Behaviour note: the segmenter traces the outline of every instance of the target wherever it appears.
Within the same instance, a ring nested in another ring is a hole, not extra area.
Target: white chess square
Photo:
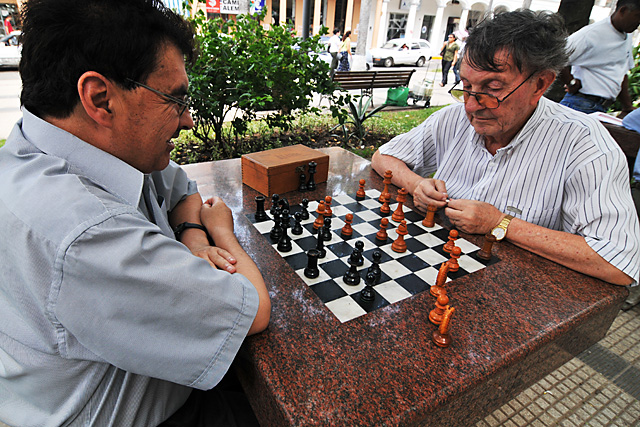
[[[331,280],[331,277],[324,271],[320,268],[319,271],[319,276],[316,278],[309,278],[304,275],[304,268],[302,269],[296,271],[296,272],[308,286],[309,286],[329,280]]]
[[[470,273],[472,273],[486,267],[484,265],[468,255],[462,255],[458,261],[459,266]]]
[[[348,295],[352,295],[362,290],[365,286],[365,283],[362,279],[359,284],[355,285],[349,285],[345,283],[342,277],[339,277],[334,279],[337,285],[345,291]],[[358,271],[360,271],[361,267],[358,267]]]
[[[356,200],[348,195],[346,194],[341,194],[333,197],[333,200],[342,205],[348,204],[356,202]]]
[[[432,249],[427,249],[422,251],[415,253],[415,255],[424,261],[433,266],[438,266],[443,262],[445,262],[449,259]]]
[[[427,227],[422,224],[422,221],[416,221],[418,222],[414,222],[414,224],[427,231],[432,232],[442,229],[442,226],[441,226],[436,223],[435,223],[433,227]]]
[[[401,278],[399,277],[407,276],[413,272],[400,263],[395,260],[395,257],[394,260],[385,262],[380,264],[380,266],[383,272],[392,279]],[[399,254],[400,257],[407,254]]]
[[[264,222],[255,223],[254,225],[257,230],[262,234],[270,232],[274,225],[273,221],[262,221]]]
[[[348,213],[352,213],[350,210],[341,205],[339,205],[332,209],[333,216],[336,217],[343,217],[347,215]]]
[[[360,218],[365,221],[372,221],[381,219],[380,215],[375,212],[368,210],[364,211],[356,212],[355,211],[354,216]]]
[[[370,224],[368,223],[359,223],[361,224],[356,224],[352,226],[352,229],[364,236],[377,233],[378,229]],[[366,240],[368,239],[363,239]]]
[[[374,289],[387,301],[392,304],[412,296],[413,295],[396,282],[393,279],[375,286]]]
[[[367,208],[375,211],[380,209],[381,204],[375,199],[369,199],[359,202],[361,205]]]
[[[417,276],[432,286],[436,283],[437,276],[439,271],[439,264],[437,268],[433,267],[429,267],[425,269],[415,272],[416,276]],[[447,277],[447,281],[450,281],[451,279]]]
[[[429,247],[434,247],[447,243],[434,235],[430,233],[425,233],[425,234],[414,236],[415,239]]]
[[[377,199],[380,197],[381,193],[379,190],[372,188],[365,190],[365,194],[371,198],[376,199]]]
[[[273,248],[283,257],[294,255],[299,253],[303,253],[304,251],[296,242],[292,240],[291,243],[292,248],[291,251],[283,252],[278,250],[277,248],[278,244],[272,244]]]
[[[324,305],[343,323],[361,316],[365,315],[366,311],[359,305],[349,296],[347,296],[328,302]]]
[[[467,240],[460,238],[455,241],[455,245],[459,247],[464,254],[470,253],[480,249],[479,247]]]

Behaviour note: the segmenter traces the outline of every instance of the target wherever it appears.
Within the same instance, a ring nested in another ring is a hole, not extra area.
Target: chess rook
[[[256,206],[255,219],[257,221],[264,221],[268,219],[268,217],[265,210],[265,197],[261,195],[259,195],[255,197]]]
[[[450,327],[451,317],[455,311],[455,307],[448,307],[445,311],[442,321],[438,329],[433,333],[432,338],[433,341],[437,346],[445,348],[449,346],[451,342],[451,338],[449,333]]]
[[[484,243],[481,249],[477,254],[477,257],[484,260],[490,260],[492,255],[492,246],[496,241],[496,237],[490,233],[486,233],[484,240]]]
[[[308,262],[307,266],[304,270],[303,274],[304,272],[305,277],[310,278],[316,278],[319,276],[318,259],[320,254],[317,249],[311,249],[307,252]]]
[[[427,212],[425,217],[422,223],[424,226],[429,228],[434,227],[435,223],[435,214],[438,208],[434,205],[428,205],[427,208]]]

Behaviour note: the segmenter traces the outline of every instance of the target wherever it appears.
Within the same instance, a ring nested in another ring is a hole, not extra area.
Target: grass
[[[0,139],[0,149],[3,145],[4,147],[4,145],[6,141],[6,139]]]

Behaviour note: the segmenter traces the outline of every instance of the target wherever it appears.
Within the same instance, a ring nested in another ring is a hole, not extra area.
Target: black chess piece
[[[308,165],[308,169],[309,179],[306,186],[309,191],[313,191],[317,188],[315,183],[314,176],[316,172],[317,163],[313,161],[311,161]]]
[[[363,250],[364,252],[364,243],[360,240],[355,242],[355,248],[354,253],[355,255],[357,251],[357,257],[356,261],[358,266],[362,266],[364,263]]]
[[[282,230],[282,222],[280,208],[276,207],[273,214],[274,219],[274,226],[270,232],[270,237],[272,242],[275,243],[279,242],[279,241],[282,236],[283,231]]]
[[[287,208],[283,208],[282,211],[281,222],[281,226],[283,229],[292,227],[291,226],[291,218],[289,212],[290,212]]]
[[[309,200],[305,198],[303,198],[301,202],[301,208],[302,220],[308,220],[310,216],[308,210]]]
[[[375,292],[373,287],[376,283],[375,273],[368,272],[365,278],[366,285],[363,289],[360,294],[360,299],[364,302],[370,302],[374,301],[375,297]]]
[[[317,249],[311,249],[307,252],[308,262],[307,266],[304,270],[305,277],[310,278],[316,278],[319,276],[318,259],[320,254]]]
[[[283,211],[286,210],[291,211],[289,203],[287,198],[282,197],[278,202],[278,207],[280,207]]]
[[[303,233],[303,229],[301,223],[302,217],[302,213],[300,212],[295,212],[294,215],[294,225],[291,230],[291,233],[295,235],[300,235]]]
[[[331,232],[331,218],[325,216],[324,220],[324,224],[322,230],[323,240],[327,242],[331,241],[332,237]]]
[[[357,269],[358,265],[357,264],[357,260],[353,253],[352,254],[349,259],[350,269],[344,274],[343,279],[344,283],[354,286],[360,284],[360,277],[359,273]]]
[[[255,197],[256,205],[256,207],[255,220],[259,222],[264,221],[268,219],[264,206],[265,201],[265,197],[261,195]]]
[[[277,194],[273,194],[271,198],[271,205],[270,212],[273,216],[278,205],[279,195]]]
[[[282,227],[282,235],[278,242],[277,249],[281,252],[289,252],[292,250],[292,246],[291,239],[287,232],[288,227],[284,224]],[[288,217],[288,211],[287,213],[287,219]]]
[[[323,233],[319,232],[317,234],[317,244],[316,248],[319,252],[319,258],[324,258],[326,255],[326,249],[324,248],[323,237]]]
[[[374,274],[376,281],[377,285],[380,281],[382,272],[379,265],[381,260],[382,254],[379,250],[375,250],[372,255],[373,261],[372,265],[368,268],[367,273],[367,274],[372,273]]]
[[[300,173],[299,178],[299,185],[298,190],[299,192],[303,192],[307,191],[306,179],[306,175],[304,173]]]

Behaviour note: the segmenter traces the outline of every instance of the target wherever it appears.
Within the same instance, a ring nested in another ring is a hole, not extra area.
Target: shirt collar
[[[25,138],[41,151],[49,155],[68,161],[70,172],[83,176],[134,206],[138,206],[142,189],[144,174],[116,157],[39,118],[23,107],[22,132]]]

